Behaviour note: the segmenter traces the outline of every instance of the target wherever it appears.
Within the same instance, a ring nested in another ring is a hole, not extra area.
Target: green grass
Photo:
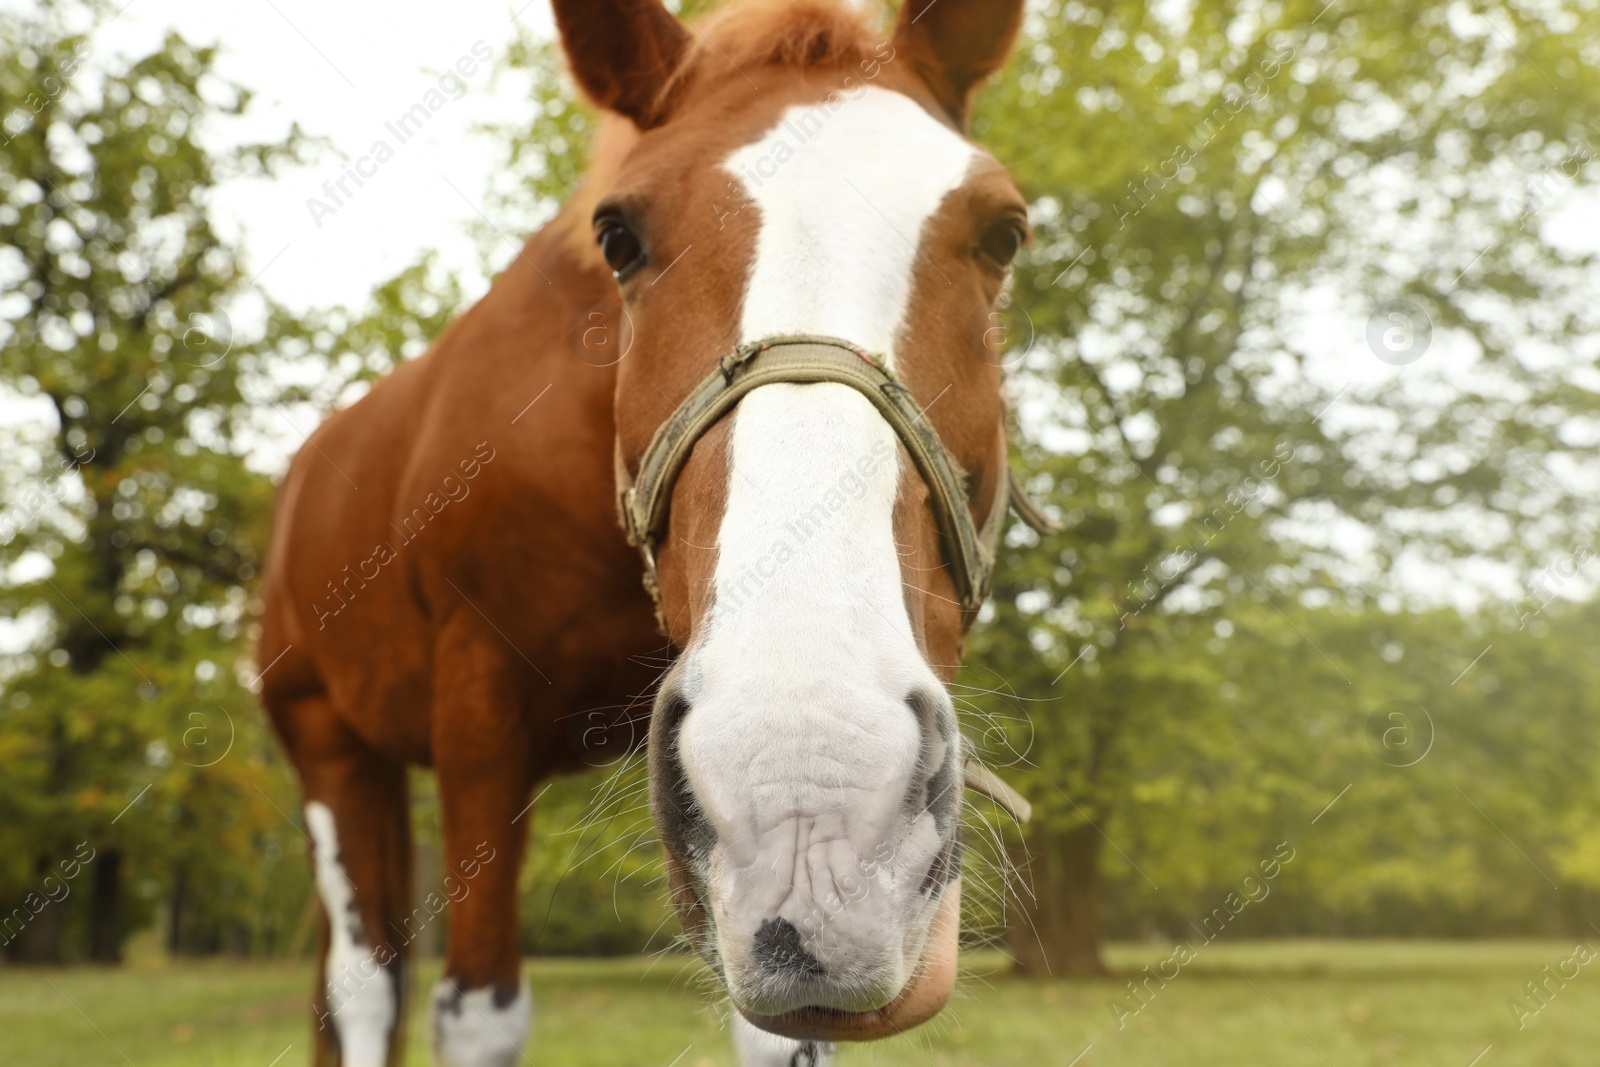
[[[1567,959],[1573,947],[1567,943],[1267,942],[1209,946],[1120,1030],[1107,1006],[1137,969],[1168,956],[1153,946],[1114,946],[1108,960],[1124,972],[1120,980],[1024,982],[1005,976],[998,956],[976,955],[949,1011],[914,1035],[850,1050],[845,1065],[1069,1065],[1088,1046],[1077,1067],[1467,1067],[1484,1051],[1478,1067],[1591,1067],[1600,1061],[1600,960],[1587,967],[1520,1031],[1507,1004],[1543,966]],[[291,1067],[308,1061],[308,964],[214,962],[138,966],[126,969],[0,970],[0,1062],[10,1067],[73,1067],[131,1064],[135,1067],[269,1067]],[[527,966],[536,1002],[535,1037],[525,1062],[535,1065],[665,1067],[687,1048],[676,1067],[733,1067],[719,1010],[706,999],[696,965],[671,956],[658,961],[533,961]],[[410,1064],[428,1064],[423,1028],[413,1016]]]

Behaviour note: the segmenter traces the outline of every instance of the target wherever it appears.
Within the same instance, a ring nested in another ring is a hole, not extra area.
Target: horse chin
[[[953,990],[957,970],[960,897],[960,878],[955,878],[945,886],[921,959],[911,980],[893,1000],[882,1008],[862,1013],[821,1007],[807,1007],[771,1016],[756,1015],[739,1008],[741,1014],[756,1027],[781,1036],[803,1041],[869,1041],[889,1037],[913,1028],[929,1020],[944,1008]]]

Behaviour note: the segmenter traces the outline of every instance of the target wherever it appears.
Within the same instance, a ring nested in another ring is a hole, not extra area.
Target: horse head
[[[906,0],[887,39],[854,10],[816,1],[735,4],[697,27],[683,24],[655,0],[556,0],[556,16],[575,79],[594,103],[628,121],[590,185],[595,261],[603,260],[631,335],[615,395],[617,469],[629,533],[643,550],[663,627],[681,653],[657,695],[650,742],[652,808],[666,848],[669,881],[688,935],[724,981],[736,1008],[759,1027],[796,1038],[870,1038],[905,1030],[940,1011],[953,987],[959,918],[962,747],[947,685],[982,596],[1007,486],[1003,407],[992,317],[1027,231],[1026,204],[1002,166],[964,135],[974,88],[1003,63],[1021,22],[1021,0]]]

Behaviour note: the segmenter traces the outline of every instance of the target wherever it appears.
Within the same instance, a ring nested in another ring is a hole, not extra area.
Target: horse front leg
[[[525,812],[533,780],[533,735],[514,652],[474,611],[458,612],[443,629],[436,656],[432,741],[440,798],[446,873],[442,892],[450,901],[445,968],[431,996],[431,1031],[434,1059],[442,1067],[509,1067],[522,1061],[532,1021],[532,1001],[522,970],[518,939],[517,886],[531,814]]]
[[[802,1042],[768,1033],[750,1024],[735,1010],[732,1023],[734,1042],[739,1058],[740,1067],[828,1067],[835,1062],[836,1046],[830,1043],[811,1041]]]
[[[314,1062],[320,1067],[395,1067],[403,1061],[404,968],[407,942],[401,934],[410,895],[411,857],[409,814],[405,769],[368,747],[340,717],[327,697],[316,695],[270,707],[271,715],[302,783],[315,889],[326,913],[320,974],[314,997]]]

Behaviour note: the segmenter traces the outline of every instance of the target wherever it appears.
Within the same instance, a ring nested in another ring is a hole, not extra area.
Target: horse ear
[[[1019,31],[1023,10],[1023,0],[905,0],[901,7],[894,36],[895,52],[908,58],[939,99],[959,128],[966,128],[973,93],[980,83],[1004,65]]]
[[[685,52],[689,37],[686,29],[658,0],[553,0],[555,18],[571,70],[582,91],[598,106],[627,116],[643,130],[659,124],[666,117],[659,98]]]

